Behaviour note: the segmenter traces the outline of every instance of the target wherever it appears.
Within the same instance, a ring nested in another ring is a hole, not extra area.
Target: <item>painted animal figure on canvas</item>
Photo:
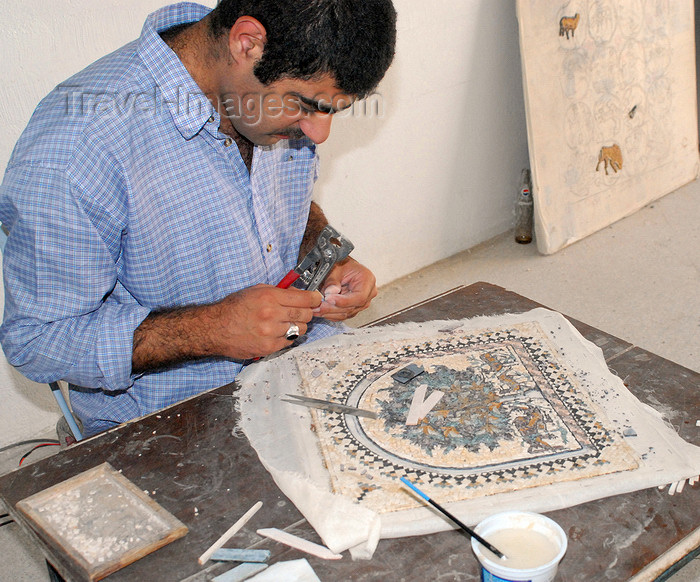
[[[576,13],[574,17],[562,17],[560,20],[560,27],[559,36],[564,36],[565,34],[567,39],[570,39],[569,32],[573,38],[576,29],[578,25],[580,18],[580,14]]]
[[[619,145],[615,144],[609,146],[603,146],[600,151],[597,165],[596,166],[596,171],[598,171],[600,164],[604,163],[605,174],[608,175],[608,167],[612,168],[615,173],[622,169],[623,163],[622,153]]]

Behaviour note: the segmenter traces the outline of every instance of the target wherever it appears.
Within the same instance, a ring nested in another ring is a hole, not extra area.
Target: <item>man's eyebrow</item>
[[[309,98],[297,93],[293,93],[293,95],[306,105],[319,112],[326,114],[333,114],[346,109],[352,106],[352,100],[348,99],[347,104],[339,108],[335,108],[331,105],[324,102]]]

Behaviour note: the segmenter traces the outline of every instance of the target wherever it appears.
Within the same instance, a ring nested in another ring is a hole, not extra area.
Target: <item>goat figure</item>
[[[596,168],[597,172],[601,163],[605,164],[604,165],[605,174],[608,175],[608,167],[612,168],[615,173],[622,168],[623,162],[622,153],[619,145],[615,144],[611,146],[603,146],[600,151],[598,161]]]
[[[560,25],[559,36],[564,36],[568,39],[570,38],[569,33],[571,33],[571,37],[573,38],[580,19],[580,14],[576,13],[574,17],[562,17],[560,20]]]

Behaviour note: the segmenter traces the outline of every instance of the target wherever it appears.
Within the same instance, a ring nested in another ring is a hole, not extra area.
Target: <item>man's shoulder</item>
[[[100,58],[60,84],[57,88],[69,86],[78,86],[83,87],[87,90],[91,89],[98,90],[114,90],[138,76],[144,69],[138,54],[139,40],[138,39],[128,43],[120,48]]]
[[[109,144],[119,142],[119,136],[129,131],[129,125],[140,122],[132,118],[136,107],[143,107],[144,100],[156,101],[156,87],[146,67],[141,62],[135,41],[96,61],[54,88],[38,105],[16,146],[8,167],[17,164],[37,164],[49,167],[64,168],[75,156],[78,149],[88,147],[109,148]]]

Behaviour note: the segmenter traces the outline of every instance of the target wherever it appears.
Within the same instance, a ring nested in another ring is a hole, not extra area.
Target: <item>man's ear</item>
[[[229,33],[229,52],[234,61],[240,63],[246,60],[251,60],[255,63],[262,55],[266,39],[266,31],[264,27],[257,19],[247,16],[243,16],[238,18],[232,27]]]

